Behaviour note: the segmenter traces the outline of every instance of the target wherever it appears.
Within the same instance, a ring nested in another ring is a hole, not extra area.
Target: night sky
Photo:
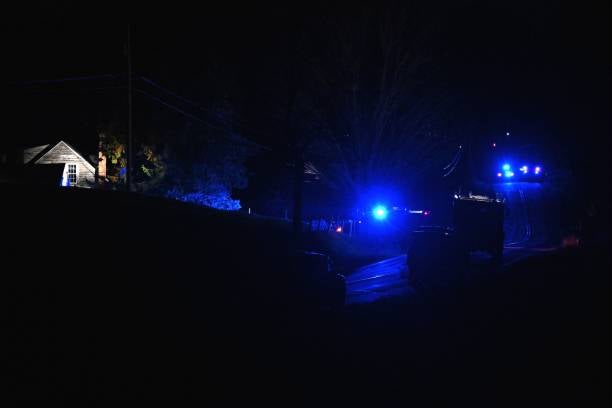
[[[121,90],[79,91],[78,99],[72,99],[60,91],[22,94],[16,82],[104,74],[125,74],[126,66],[124,51],[127,19],[133,20],[134,67],[137,75],[145,76],[199,103],[226,96],[239,111],[245,124],[242,130],[248,138],[269,145],[278,144],[278,135],[270,134],[260,122],[270,113],[267,109],[275,91],[275,78],[281,75],[293,37],[303,36],[315,50],[319,41],[325,41],[327,33],[320,31],[321,21],[350,20],[356,12],[352,3],[329,5],[318,3],[278,6],[228,4],[224,6],[183,7],[173,3],[162,6],[141,5],[127,9],[104,2],[89,6],[68,1],[53,5],[43,2],[14,7],[8,14],[4,64],[14,96],[22,102],[11,116],[19,119],[16,129],[23,129],[23,120],[37,123],[21,137],[32,142],[39,126],[53,127],[54,109],[71,110],[75,104],[90,111],[97,106],[126,102]],[[572,7],[553,1],[529,2],[437,1],[420,8],[418,18],[435,20],[438,30],[428,41],[439,62],[435,73],[439,86],[452,90],[466,110],[457,131],[471,133],[483,140],[510,131],[524,142],[532,142],[557,152],[580,151],[580,155],[564,158],[578,169],[585,163],[584,158],[597,153],[599,140],[610,135],[609,122],[611,79],[609,14],[602,8],[582,2]],[[393,10],[396,4],[387,2],[372,10]],[[96,121],[90,115],[74,124]],[[107,82],[90,87],[111,87]]]

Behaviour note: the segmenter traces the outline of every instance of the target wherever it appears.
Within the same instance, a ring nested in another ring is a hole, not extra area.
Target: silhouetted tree
[[[331,34],[326,40],[325,52],[312,62],[315,71],[317,107],[316,113],[320,126],[311,146],[310,153],[320,157],[319,164],[323,180],[343,192],[359,199],[371,185],[383,183],[399,187],[408,185],[428,171],[442,166],[457,145],[447,130],[446,121],[452,100],[435,79],[436,52],[430,40],[436,33],[435,21],[422,19],[415,7],[392,13],[363,8],[357,15],[346,19],[338,18],[323,23],[322,31]]]

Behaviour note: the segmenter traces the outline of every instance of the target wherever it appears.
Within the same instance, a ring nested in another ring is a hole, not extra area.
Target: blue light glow
[[[504,175],[506,178],[510,178],[514,177],[514,172],[510,171],[505,171]]]
[[[382,205],[378,205],[373,208],[372,213],[375,219],[379,220],[383,220],[387,218],[388,214],[388,211],[386,207]]]
[[[527,174],[528,170],[528,166],[525,165],[523,166],[519,169],[523,174]]]
[[[497,175],[497,177],[502,177],[502,173],[500,172],[498,172]]]
[[[510,171],[511,170],[511,166],[507,163],[506,163],[502,165],[502,170],[506,171]]]
[[[541,172],[541,168],[540,166],[536,166],[534,170],[535,175],[536,174],[540,174]]]
[[[234,211],[239,210],[241,207],[240,201],[232,198],[230,192],[226,189],[219,187],[218,191],[210,191],[206,192],[202,191],[194,192],[185,192],[175,188],[166,192],[166,197],[181,201],[187,202],[223,210]]]

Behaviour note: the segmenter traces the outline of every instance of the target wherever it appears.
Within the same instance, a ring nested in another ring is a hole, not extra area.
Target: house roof
[[[24,164],[26,164],[30,162],[38,156],[44,151],[47,151],[47,148],[51,145],[47,144],[44,144],[46,145],[37,146],[29,148],[24,149],[23,153],[24,159]]]
[[[39,161],[46,155],[52,151],[57,147],[63,144],[86,163],[92,172],[96,171],[95,170],[94,166],[84,157],[75,149],[69,144],[61,139],[59,142],[53,145],[50,144],[38,146],[26,149],[24,149],[24,164],[30,163],[35,164]]]

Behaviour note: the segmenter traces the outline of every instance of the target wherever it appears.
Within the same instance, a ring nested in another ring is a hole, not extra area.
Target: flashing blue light
[[[514,172],[510,171],[505,171],[504,176],[507,178],[511,178],[515,176]]]
[[[506,171],[510,171],[511,170],[511,166],[507,163],[506,163],[502,165],[502,170]]]
[[[382,205],[378,205],[373,208],[372,213],[375,219],[379,220],[383,220],[387,218],[388,214],[388,211],[386,207]]]
[[[497,175],[497,177],[502,177],[502,173],[500,172],[498,172]]]
[[[542,167],[538,166],[536,168],[535,166],[534,172],[536,175],[541,173],[541,168]]]
[[[527,174],[528,170],[528,166],[525,165],[523,166],[519,169],[523,174]]]

